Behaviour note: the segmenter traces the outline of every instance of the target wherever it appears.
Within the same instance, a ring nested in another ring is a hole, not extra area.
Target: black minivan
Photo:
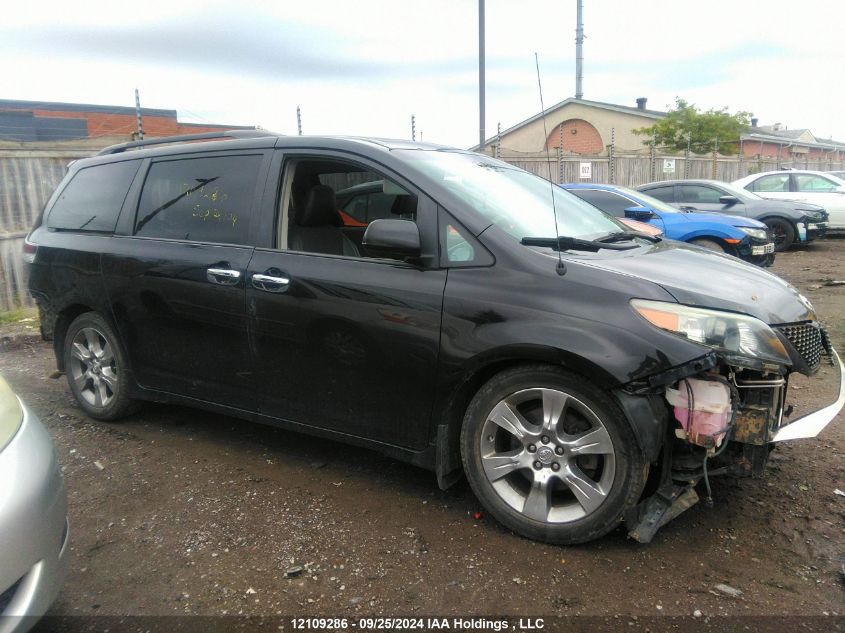
[[[844,400],[790,423],[786,384],[792,371],[812,375],[824,360],[842,367],[808,300],[782,279],[734,258],[638,233],[541,178],[490,157],[431,144],[352,138],[281,137],[228,133],[229,139],[197,143],[198,136],[126,143],[73,163],[25,243],[31,291],[41,310],[43,334],[53,340],[57,362],[81,408],[91,417],[112,421],[131,413],[144,400],[176,402],[369,447],[435,471],[440,486],[450,486],[464,472],[480,501],[499,521],[522,535],[558,544],[596,539],[624,521],[632,537],[647,542],[658,528],[699,499],[694,488],[714,474],[761,475],[773,442],[816,435],[841,410]],[[362,204],[375,206],[377,219],[359,209],[352,224],[341,221],[336,194],[369,183]]]

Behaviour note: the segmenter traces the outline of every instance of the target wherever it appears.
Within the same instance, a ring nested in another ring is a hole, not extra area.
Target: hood
[[[779,324],[816,319],[811,304],[797,289],[782,279],[762,269],[731,256],[712,252],[678,242],[665,240],[630,251],[601,251],[594,255],[564,254],[566,261],[647,280],[659,285],[673,296],[679,303],[707,308],[721,309],[751,315],[769,324]]]
[[[819,214],[823,216],[827,215],[823,207],[810,203],[792,200],[778,199],[765,199],[763,200],[754,200],[745,203],[748,210],[755,213],[766,211],[773,211],[784,212],[788,214],[794,214],[796,220],[805,215],[813,216]]]
[[[757,220],[747,217],[722,214],[695,212],[681,212],[679,215],[689,221],[693,221],[704,222],[735,227],[741,227],[766,228],[765,224]]]

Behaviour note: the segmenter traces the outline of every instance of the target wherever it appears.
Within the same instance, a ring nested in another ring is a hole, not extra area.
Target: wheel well
[[[797,222],[785,217],[777,216],[767,216],[759,219],[759,221],[764,223],[764,224],[768,221],[772,220],[776,220],[784,222],[790,225],[794,229],[796,228]]]
[[[460,453],[460,434],[464,415],[474,395],[487,381],[500,372],[524,365],[546,365],[552,367],[561,367],[592,381],[600,388],[609,389],[615,382],[612,377],[599,367],[580,357],[554,350],[554,357],[541,358],[519,357],[503,358],[483,365],[474,370],[454,391],[439,417],[437,436],[436,464],[435,468],[441,488],[445,489],[458,479],[453,474],[463,468]]]
[[[66,307],[58,313],[53,329],[53,343],[58,369],[64,372],[64,358],[63,353],[65,337],[69,326],[77,317],[84,313],[93,311],[92,307],[82,304],[73,304]]]

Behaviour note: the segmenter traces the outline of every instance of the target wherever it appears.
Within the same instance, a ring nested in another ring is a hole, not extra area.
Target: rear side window
[[[664,186],[660,187],[656,187],[643,190],[647,194],[664,202],[671,203],[675,202],[673,186]]]
[[[141,236],[217,243],[248,244],[250,213],[260,166],[263,158],[260,154],[235,156],[197,158],[158,162],[151,166],[144,183],[135,224],[135,235]]]
[[[79,170],[64,189],[50,211],[46,223],[47,227],[52,229],[110,233],[114,231],[120,211],[131,183],[140,165],[140,160],[132,160],[93,166]]]
[[[680,201],[686,203],[706,203],[719,204],[719,199],[723,194],[719,191],[710,187],[698,185],[684,185],[680,187]]]
[[[756,180],[752,183],[751,190],[755,192],[789,192],[789,174],[780,174],[776,175],[762,177]]]
[[[575,189],[569,191],[587,202],[607,213],[616,217],[625,217],[625,208],[640,206],[624,197],[609,191],[599,190],[583,190]]]

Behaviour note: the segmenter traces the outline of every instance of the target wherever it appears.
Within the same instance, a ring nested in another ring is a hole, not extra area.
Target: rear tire
[[[582,543],[601,537],[620,524],[626,511],[637,503],[646,479],[647,465],[625,416],[609,395],[581,377],[556,367],[527,365],[502,372],[491,379],[478,391],[467,409],[462,425],[461,446],[464,468],[473,491],[490,514],[510,529],[526,537],[556,544]]]
[[[795,240],[795,228],[789,221],[779,218],[770,218],[763,221],[772,233],[774,243],[776,252],[782,252],[788,250],[793,244]]]
[[[719,242],[711,239],[703,238],[699,238],[697,239],[692,239],[689,243],[715,252],[719,252],[723,253],[727,251],[724,246]]]
[[[116,420],[137,410],[139,403],[128,396],[130,379],[125,353],[115,332],[106,320],[94,311],[78,316],[69,326],[64,341],[64,366],[70,389],[81,408],[92,418],[108,421]]]

